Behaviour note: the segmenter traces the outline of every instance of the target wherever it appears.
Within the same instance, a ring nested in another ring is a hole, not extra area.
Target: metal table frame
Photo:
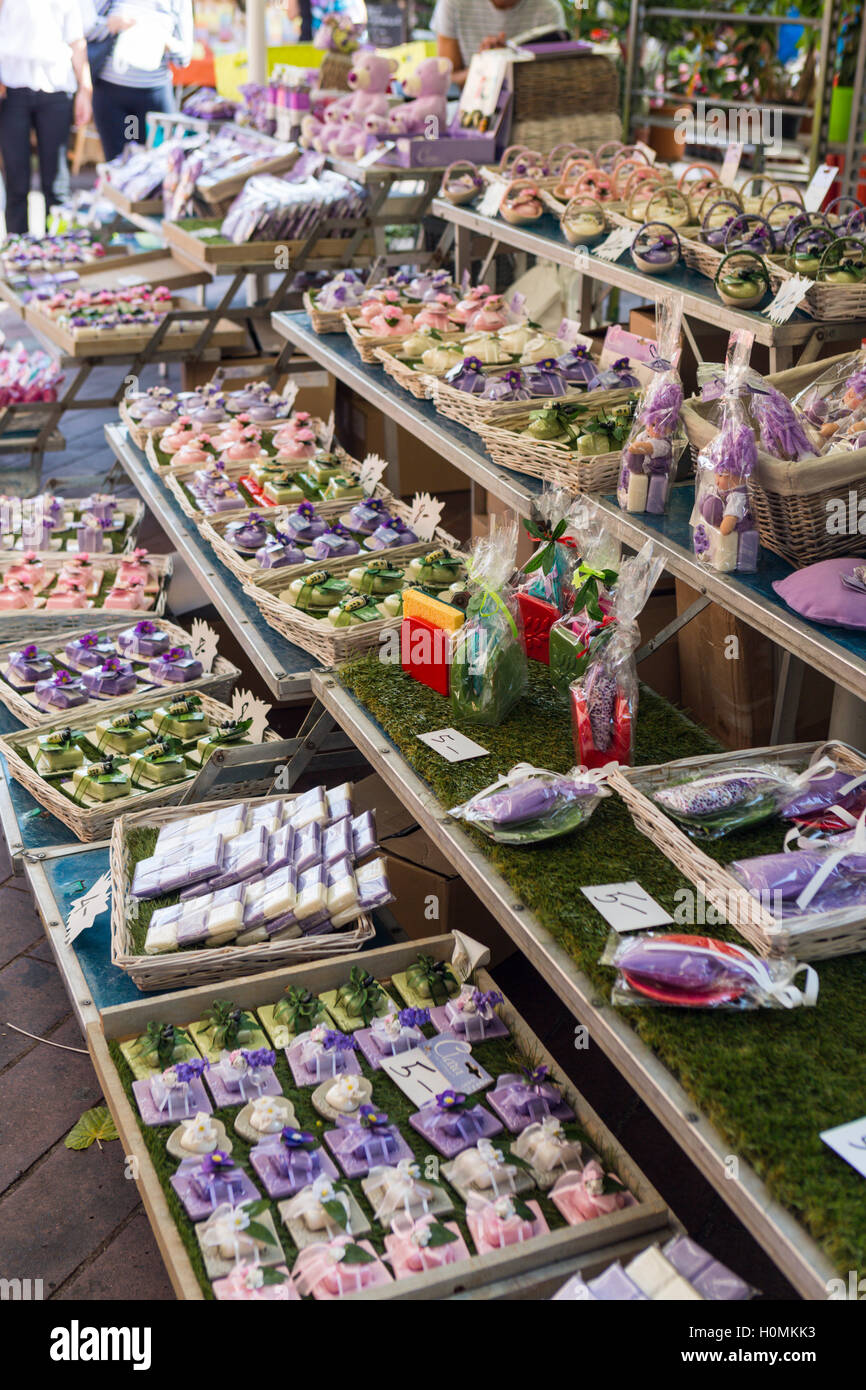
[[[581,307],[581,322],[588,329],[596,307],[612,288],[623,289],[654,303],[662,287],[683,295],[683,330],[698,361],[702,359],[689,319],[727,330],[745,329],[769,349],[770,369],[774,374],[793,365],[796,348],[800,365],[816,360],[824,343],[860,336],[866,329],[866,320],[818,322],[799,314],[787,323],[776,326],[760,314],[733,309],[723,304],[715,295],[710,279],[695,272],[687,272],[688,288],[660,285],[659,278],[642,274],[631,265],[601,261],[581,248],[570,247],[562,235],[552,236],[533,231],[530,226],[514,226],[501,219],[483,216],[467,207],[457,207],[439,197],[433,201],[431,212],[455,227],[455,277],[459,281],[464,270],[469,268],[471,234],[476,233],[492,242],[484,266],[491,262],[500,246],[524,252],[573,270],[578,279]]]
[[[320,738],[339,724],[378,773],[576,1018],[587,1026],[591,1035],[708,1180],[804,1297],[821,1301],[827,1298],[827,1282],[838,1274],[808,1234],[771,1195],[751,1167],[740,1158],[737,1177],[732,1179],[729,1147],[707,1118],[696,1111],[691,1098],[616,1010],[598,997],[596,989],[522,902],[516,899],[506,880],[491,867],[489,859],[447,815],[444,808],[369,714],[330,672],[313,674],[315,731],[310,741]],[[305,771],[305,760],[299,756],[289,766],[290,784]]]

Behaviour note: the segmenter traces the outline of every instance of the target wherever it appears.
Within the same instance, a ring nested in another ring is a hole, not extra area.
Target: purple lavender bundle
[[[751,409],[758,426],[762,445],[768,453],[783,460],[794,461],[815,457],[819,451],[809,438],[798,414],[791,402],[775,388],[765,382],[752,396]]]
[[[788,769],[769,765],[744,763],[704,772],[700,771],[684,776],[674,767],[670,782],[649,792],[650,797],[664,812],[683,825],[692,836],[703,838],[718,838],[743,827],[756,824],[776,814],[781,801],[790,797],[796,786],[796,775]]]
[[[563,776],[522,762],[465,802],[451,809],[449,814],[476,826],[493,841],[506,844],[530,844],[568,833],[587,821],[601,798],[609,794],[602,784],[605,778],[575,769]]]

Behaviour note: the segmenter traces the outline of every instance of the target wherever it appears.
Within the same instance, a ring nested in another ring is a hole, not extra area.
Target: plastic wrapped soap
[[[180,916],[180,906],[164,910],[174,915],[157,922],[152,918],[147,931],[144,946],[144,953],[150,955],[170,952],[178,949],[177,934],[178,923]]]
[[[587,1283],[595,1299],[605,1301],[648,1301],[647,1296],[629,1276],[618,1261]]]
[[[249,828],[259,825],[265,825],[269,833],[276,831],[283,823],[286,802],[280,799],[276,799],[250,808],[248,819]]]
[[[345,782],[337,787],[326,789],[325,796],[330,821],[337,821],[352,814],[352,787],[350,783]]]
[[[182,856],[167,858],[159,854],[139,861],[136,866],[130,891],[133,896],[143,898],[161,895],[175,890],[189,883],[211,878],[221,871],[225,849],[223,837],[217,833],[202,841],[186,841]]]
[[[353,856],[358,861],[378,848],[377,837],[374,813],[370,811],[365,811],[356,816],[352,821]]]
[[[297,873],[292,865],[288,865],[268,873],[246,886],[244,898],[244,927],[252,927],[294,910],[296,895]]]
[[[652,1301],[701,1301],[701,1296],[678,1272],[657,1246],[650,1246],[638,1254],[626,1267],[626,1273]]]
[[[287,824],[270,833],[268,847],[268,856],[267,873],[294,863],[294,849],[297,833],[292,826]]]
[[[241,929],[243,922],[243,885],[235,884],[182,905],[182,914],[177,924],[177,941],[179,947],[206,942],[217,943],[233,939]]]
[[[300,830],[313,823],[322,826],[326,824],[329,818],[324,788],[317,786],[298,796],[290,806],[288,818],[291,824],[296,830]]]
[[[341,820],[332,823],[326,827],[322,833],[322,860],[327,866],[342,859],[351,859],[354,855],[351,824],[350,818],[346,817]]]
[[[317,913],[327,911],[327,886],[324,868],[319,862],[298,875],[296,899],[293,910],[299,923]]]
[[[358,896],[356,883],[349,860],[345,859],[328,866],[327,874],[327,910],[332,919],[343,915],[351,910],[358,911]]]
[[[682,1277],[687,1280],[705,1299],[713,1301],[743,1301],[754,1297],[756,1290],[687,1236],[678,1236],[670,1240],[663,1248],[663,1253]]]
[[[358,867],[355,872],[355,880],[358,893],[358,907],[344,914],[337,914],[332,917],[333,925],[338,928],[362,912],[367,913],[391,901],[393,897],[387,875],[385,859],[378,858]]]
[[[205,839],[213,833],[219,833],[225,842],[246,830],[247,808],[243,802],[196,816],[170,822],[159,831],[154,850],[154,856],[168,857],[182,852],[191,839]]]
[[[226,846],[222,870],[214,879],[207,881],[214,890],[249,880],[265,871],[268,866],[269,833],[265,825],[258,825],[231,839]]]
[[[296,831],[293,855],[293,862],[296,870],[299,874],[316,864],[320,864],[322,859],[322,829],[317,823],[311,823]]]

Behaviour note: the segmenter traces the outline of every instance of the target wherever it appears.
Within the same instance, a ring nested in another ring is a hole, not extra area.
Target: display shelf
[[[616,263],[605,262],[585,248],[571,247],[563,236],[556,218],[549,212],[530,226],[514,226],[499,218],[483,216],[469,207],[457,207],[441,198],[434,199],[431,212],[457,228],[455,277],[459,280],[468,263],[469,237],[473,232],[497,243],[573,270],[588,280],[631,292],[644,301],[655,302],[660,294],[673,291],[682,295],[684,316],[731,332],[736,329],[752,332],[756,341],[768,347],[771,373],[793,366],[795,355],[805,362],[815,359],[823,342],[858,337],[866,330],[866,320],[849,320],[820,323],[796,309],[788,322],[777,326],[759,311],[733,309],[721,303],[710,279],[681,264],[663,277],[644,275],[633,267],[627,250]],[[589,325],[588,309],[584,305],[583,324]]]
[[[310,692],[310,668],[316,664],[310,655],[288,642],[267,625],[256,606],[243,592],[241,585],[219,561],[213,551],[200,537],[195,527],[153,472],[142,451],[133,444],[125,427],[117,424],[105,426],[105,433],[109,446],[132,483],[188,564],[205,593],[231,628],[234,635],[278,702],[284,704],[307,702]]]
[[[670,1071],[640,1039],[622,1015],[599,998],[594,985],[521,900],[517,900],[506,879],[492,865],[487,855],[454,823],[426,783],[418,777],[390,737],[332,672],[313,674],[313,694],[333,722],[344,730],[393,792],[575,1017],[587,1026],[590,1033],[687,1154],[805,1298],[820,1300],[827,1298],[827,1281],[838,1273],[801,1225],[770,1193],[750,1166],[739,1158],[737,1180],[730,1180],[731,1146],[704,1115],[697,1113],[695,1104]]]
[[[603,511],[609,528],[625,543],[638,550],[649,538],[656,544],[668,570],[710,600],[768,637],[785,651],[814,667],[853,695],[861,695],[866,681],[866,634],[813,624],[798,617],[773,593],[772,582],[791,573],[791,567],[763,547],[760,552],[760,571],[754,575],[731,576],[713,571],[699,563],[692,552],[688,519],[693,505],[693,483],[675,488],[668,515],[658,518],[621,512],[614,498],[594,498]],[[543,485],[539,480],[497,466],[486,453],[477,435],[437,412],[430,402],[416,400],[392,381],[380,367],[363,365],[345,334],[316,335],[305,313],[276,313],[273,325],[286,339],[483,487],[523,515],[529,515]],[[793,687],[781,682],[774,735],[781,739],[792,716],[791,699]],[[843,737],[845,730],[837,726],[833,736]]]

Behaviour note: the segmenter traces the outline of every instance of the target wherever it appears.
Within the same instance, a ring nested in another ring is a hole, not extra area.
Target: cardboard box
[[[380,410],[339,382],[336,397],[336,436],[346,449],[356,457],[363,459],[367,453],[375,453],[399,465],[399,489],[386,479],[392,490],[406,497],[418,491],[426,491],[435,494],[468,490],[468,478],[434,450],[397,425],[396,458],[385,442],[385,418]]]
[[[434,932],[464,930],[491,949],[491,965],[497,965],[514,953],[517,947],[458,874],[444,855],[376,773],[354,784],[353,804],[356,813],[368,809],[375,811],[379,843],[386,857],[389,877],[395,900],[390,910],[409,938],[421,940]]]

